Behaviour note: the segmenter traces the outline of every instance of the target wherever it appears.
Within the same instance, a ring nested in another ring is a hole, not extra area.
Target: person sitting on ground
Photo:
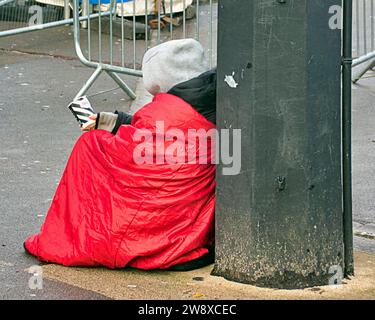
[[[203,133],[215,129],[216,105],[216,70],[210,70],[201,44],[193,39],[168,41],[147,51],[143,59],[142,68],[145,88],[154,96],[152,102],[143,107],[132,116],[120,112],[112,113],[101,112],[93,117],[97,121],[77,141],[72,151],[43,225],[38,233],[28,238],[24,244],[25,250],[45,262],[61,264],[67,266],[105,266],[109,268],[123,268],[127,266],[146,270],[153,269],[189,270],[213,263],[215,194],[215,165],[212,161],[214,143],[208,143],[206,148],[196,147],[193,151],[196,161],[187,160],[186,154],[191,153],[191,147]],[[192,140],[189,135],[191,129],[199,134]],[[178,161],[176,154],[183,155],[183,161]],[[206,162],[200,163],[201,156],[206,157]],[[179,133],[174,137],[177,128]],[[180,142],[176,148],[176,141]]]

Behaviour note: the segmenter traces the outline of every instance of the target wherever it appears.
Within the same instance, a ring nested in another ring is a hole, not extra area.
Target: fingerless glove
[[[112,133],[112,134],[116,134],[120,126],[126,124],[131,124],[132,118],[132,116],[123,112],[121,112],[115,111],[115,113],[107,112],[102,112],[98,113],[96,123],[95,129],[98,129],[105,130]]]

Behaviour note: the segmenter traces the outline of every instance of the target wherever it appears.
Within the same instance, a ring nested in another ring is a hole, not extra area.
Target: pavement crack
[[[13,50],[5,48],[0,48],[0,52],[5,53],[12,53],[29,55],[43,57],[49,57],[54,58],[71,61],[79,61],[79,59],[78,58],[64,55],[48,53],[39,52],[35,51],[23,50]]]
[[[17,50],[4,48],[0,48],[0,53],[12,53],[28,55],[35,56],[43,57],[47,57],[64,60],[69,61],[76,61],[82,63],[79,58],[77,57],[70,56],[58,54],[49,53],[41,52],[26,50]],[[124,67],[130,69],[141,70],[141,65],[140,63],[136,63],[134,69],[134,64],[132,63],[125,63],[124,66],[119,62],[113,62],[112,65],[117,67]],[[102,61],[102,64],[106,64],[110,65],[111,64],[109,60],[107,61]],[[83,64],[82,65],[82,67],[86,67]]]
[[[375,240],[375,235],[369,234],[365,232],[355,232],[354,235],[358,237],[365,238],[371,240]]]

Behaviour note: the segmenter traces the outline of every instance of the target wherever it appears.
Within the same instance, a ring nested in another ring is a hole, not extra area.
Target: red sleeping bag
[[[116,135],[102,130],[94,130],[81,136],[74,147],[40,233],[32,236],[25,243],[25,248],[42,261],[56,263],[68,266],[105,266],[111,268],[121,268],[128,266],[143,269],[163,269],[199,258],[208,252],[208,248],[214,241],[215,171],[215,165],[211,163],[211,147],[209,143],[207,150],[208,164],[189,164],[185,163],[169,164],[137,164],[133,157],[134,149],[141,143],[132,140],[137,129],[148,130],[156,136],[156,121],[164,121],[164,129],[178,128],[185,133],[187,146],[187,134],[189,129],[214,129],[215,125],[209,121],[183,100],[171,94],[162,93],[155,96],[152,102],[141,109],[133,116],[132,125],[122,125]],[[172,142],[167,140],[162,151],[153,145],[155,152],[164,152]]]

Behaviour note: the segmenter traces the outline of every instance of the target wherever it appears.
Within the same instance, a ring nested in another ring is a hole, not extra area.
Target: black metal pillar
[[[213,273],[231,280],[263,286],[282,288],[298,288],[319,285],[328,285],[333,276],[332,270],[345,270],[344,259],[344,235],[341,136],[341,68],[342,60],[341,31],[329,29],[330,6],[341,5],[341,0],[254,0],[250,1],[234,0],[220,0],[219,5],[218,58],[218,129],[242,129],[242,171],[238,176],[223,175],[223,166],[218,166],[217,182],[216,249],[216,263]],[[234,82],[223,80],[232,77]]]
[[[342,95],[343,110],[342,114],[343,160],[343,172],[344,216],[344,256],[345,268],[344,272],[345,276],[349,276],[354,275],[353,244],[352,202],[352,150],[351,146],[352,142],[352,107],[351,109],[352,101],[352,17],[352,0],[344,0],[343,13],[344,28],[343,31],[343,48]]]

